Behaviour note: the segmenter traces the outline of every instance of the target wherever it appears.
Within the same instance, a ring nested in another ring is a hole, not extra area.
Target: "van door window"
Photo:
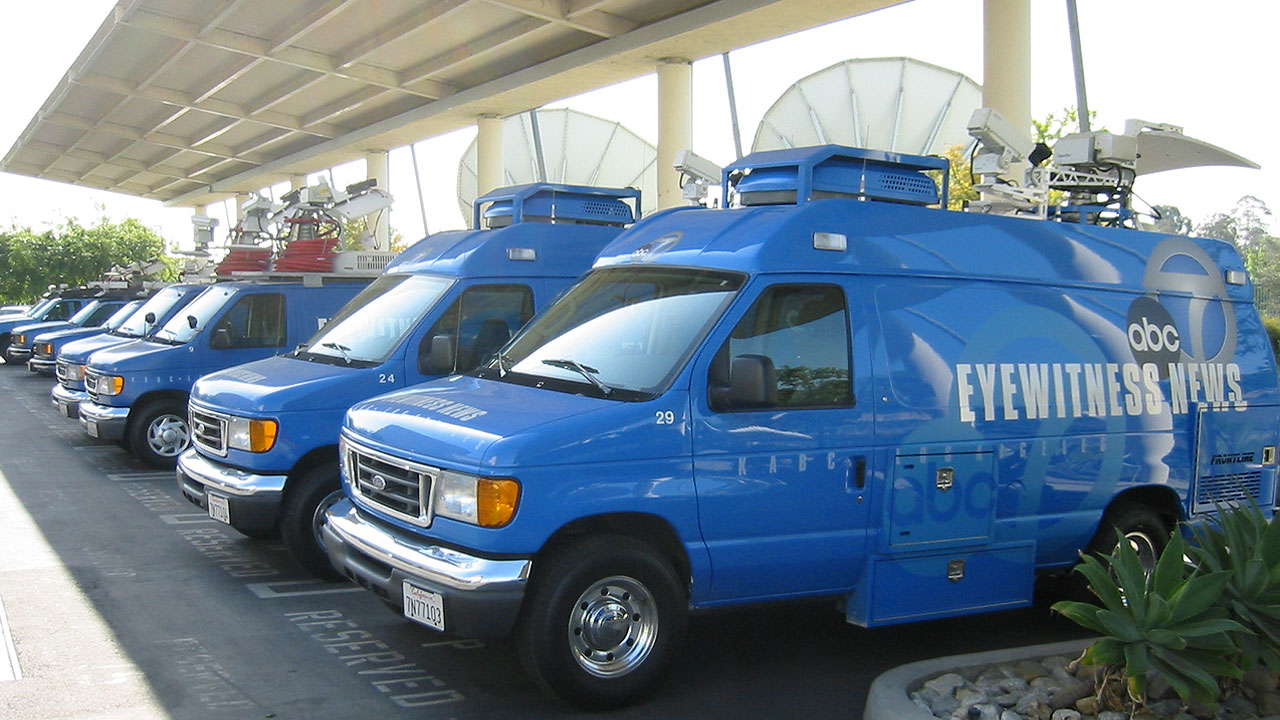
[[[435,369],[447,372],[466,372],[476,367],[502,347],[534,315],[533,291],[526,285],[487,285],[468,289],[452,304],[424,337],[419,350],[419,368],[425,368],[434,343],[438,346],[443,340],[452,344],[452,370]]]
[[[710,402],[713,410],[724,411],[768,408],[839,407],[852,405],[849,321],[843,289],[833,285],[776,285],[765,290],[734,329],[714,360],[710,373]]]
[[[243,296],[224,314],[215,327],[211,339],[212,346],[217,349],[234,348],[279,347],[286,343],[285,297],[280,293],[256,293]]]

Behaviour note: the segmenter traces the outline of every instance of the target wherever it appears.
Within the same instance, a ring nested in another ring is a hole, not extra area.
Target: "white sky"
[[[1260,0],[1078,0],[1089,102],[1100,125],[1119,132],[1130,117],[1183,126],[1187,135],[1225,147],[1260,163],[1263,169],[1223,168],[1187,169],[1140,178],[1134,189],[1147,203],[1176,205],[1197,223],[1213,213],[1228,211],[1243,194],[1256,195],[1280,214],[1280,145],[1273,131],[1280,106],[1273,76],[1280,57],[1275,31],[1280,25],[1280,3]],[[955,70],[982,83],[982,0],[915,0],[892,8],[736,51],[731,56],[743,143],[748,149],[760,118],[778,96],[797,79],[845,59],[906,56]],[[0,63],[6,110],[0,114],[0,154],[8,151],[114,4],[114,0],[5,0],[0,28]],[[157,202],[0,172],[0,225],[48,226],[70,216],[91,223],[104,213],[115,220],[133,216],[160,230],[171,243],[190,244],[190,209],[164,208]],[[1036,118],[1076,103],[1063,0],[1032,0],[1032,114]],[[417,143],[429,228],[434,231],[464,226],[455,198],[458,160],[476,133],[470,128]],[[717,56],[694,63],[694,151],[722,164],[734,155],[721,58]],[[621,123],[656,144],[656,80],[652,75],[547,106],[567,106]],[[416,189],[407,147],[391,152],[392,226],[410,240],[423,235]],[[339,186],[364,178],[363,161],[334,169]],[[211,212],[226,230],[225,209],[214,206]]]

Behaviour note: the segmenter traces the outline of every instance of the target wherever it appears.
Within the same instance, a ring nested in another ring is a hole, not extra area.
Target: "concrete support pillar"
[[[984,0],[984,39],[983,102],[985,106],[994,108],[1016,127],[1030,134],[1032,130],[1030,103],[1030,44],[1031,31],[1030,0]]]
[[[228,233],[233,228],[239,227],[240,221],[241,196],[238,193],[233,195],[226,201],[225,206],[228,216]]]
[[[672,167],[679,150],[692,148],[692,66],[688,60],[669,58],[660,61],[657,69],[658,89],[657,208],[662,209],[684,204],[679,174]]]
[[[366,177],[377,181],[377,187],[389,193],[391,192],[390,183],[388,155],[388,151],[374,151],[366,153]],[[372,228],[376,250],[390,250],[389,218],[390,214],[390,208],[381,212],[368,217],[368,221],[376,224]]]
[[[306,186],[307,182],[307,178],[306,175],[293,175],[289,177],[290,187],[290,191],[298,190]]]
[[[503,120],[493,115],[485,115],[477,118],[477,197],[503,186]]]

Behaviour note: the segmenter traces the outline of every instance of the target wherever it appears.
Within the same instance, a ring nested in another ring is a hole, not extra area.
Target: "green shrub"
[[[1280,356],[1280,318],[1274,317],[1263,317],[1263,322],[1274,351],[1279,358]]]
[[[1219,696],[1219,678],[1241,678],[1242,670],[1233,661],[1239,652],[1233,638],[1248,631],[1243,625],[1228,618],[1228,610],[1218,601],[1231,577],[1231,571],[1195,571],[1182,560],[1188,544],[1176,530],[1151,575],[1145,574],[1134,549],[1126,542],[1120,542],[1111,555],[1100,560],[1086,554],[1078,568],[1103,606],[1073,601],[1056,602],[1052,608],[1079,624],[1104,636],[1088,648],[1083,661],[1093,664],[1121,666],[1128,681],[1128,693],[1136,702],[1144,702],[1149,681],[1159,675],[1185,700],[1194,699],[1213,704]]]
[[[1258,505],[1252,500],[1248,503],[1218,509],[1217,517],[1192,526],[1193,540],[1188,549],[1188,555],[1198,572],[1209,574],[1226,572],[1229,579],[1216,603],[1248,629],[1232,633],[1240,652],[1240,665],[1246,671],[1260,661],[1273,671],[1280,671],[1280,522],[1269,522]]]

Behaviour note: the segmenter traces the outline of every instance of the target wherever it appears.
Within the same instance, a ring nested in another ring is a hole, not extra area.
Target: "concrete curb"
[[[947,673],[977,666],[988,666],[1013,661],[1059,655],[1076,657],[1096,639],[1085,639],[946,657],[917,662],[897,667],[882,674],[874,680],[869,690],[862,720],[934,720],[934,716],[913,703],[908,694],[928,680]]]

